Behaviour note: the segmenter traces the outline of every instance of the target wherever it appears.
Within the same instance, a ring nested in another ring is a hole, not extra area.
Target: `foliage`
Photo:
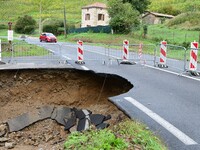
[[[131,5],[130,3],[123,3],[122,0],[110,0],[108,3],[109,7],[108,11],[109,15],[111,18],[110,22],[110,26],[111,26],[115,33],[130,33],[131,29],[133,26],[137,26],[139,24],[138,11],[134,10]]]
[[[195,0],[191,2],[191,0],[164,0],[160,1],[156,0],[151,0],[151,4],[149,6],[149,10],[162,13],[164,11],[162,10],[167,8],[168,10],[170,9],[166,7],[171,7],[172,11],[168,11],[167,10],[168,14],[176,15],[177,12],[178,14],[186,12],[191,11],[195,12],[200,11],[200,2],[199,0]]]
[[[55,25],[50,25],[52,24],[48,25],[44,25],[43,28],[43,32],[49,32],[54,34],[57,35],[58,29],[59,28]]]
[[[123,139],[119,138],[117,138],[111,130],[110,130],[104,129],[106,130],[100,130],[92,131],[94,130],[87,131],[83,133],[77,132],[72,133],[68,138],[65,143],[64,146],[66,150],[73,149],[77,149],[81,150],[88,149],[86,150],[101,149],[106,149],[104,150],[114,149],[119,150],[124,149],[128,147],[128,145]]]
[[[119,136],[130,140],[130,142],[128,142],[132,144],[131,148],[132,147],[134,147],[136,145],[141,145],[141,149],[148,150],[166,150],[166,148],[162,145],[160,140],[154,134],[148,130],[145,126],[138,122],[130,121],[127,120],[127,121],[122,122],[118,125],[114,127],[114,130],[115,134]]]
[[[0,24],[0,30],[3,29],[7,29],[9,27],[4,24]]]
[[[157,11],[164,14],[170,14],[175,16],[181,13],[182,12],[171,5],[165,5],[167,6],[163,6],[160,10]]]
[[[144,13],[144,12],[148,7],[149,4],[150,6],[150,1],[148,0],[123,0],[124,3],[127,2],[131,4],[133,8],[140,12],[140,14]]]
[[[36,25],[36,21],[30,16],[26,15],[22,17],[19,17],[14,28],[14,31],[17,33],[26,34],[30,34],[34,32]]]
[[[73,132],[67,139],[64,145],[65,149],[68,150],[73,149],[86,150],[111,150],[109,149],[118,150],[127,150],[136,147],[139,149],[150,150],[166,150],[166,148],[161,142],[153,133],[148,130],[147,130],[145,126],[137,122],[128,120],[126,120],[116,125],[111,129],[97,130],[92,130],[86,131],[82,133],[78,132]]]
[[[185,29],[195,30],[199,29],[200,19],[199,21],[200,13],[200,12],[186,12],[188,13],[183,13],[172,19],[167,22],[169,23],[165,24],[170,27],[176,27],[176,26],[180,28]]]

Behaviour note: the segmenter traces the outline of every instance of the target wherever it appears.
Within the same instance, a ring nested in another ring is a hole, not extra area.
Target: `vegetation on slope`
[[[73,132],[67,139],[64,145],[66,150],[72,149],[87,150],[92,150],[96,149],[97,150],[101,149],[108,150],[112,149],[119,150],[135,150],[133,149],[142,150],[165,150],[167,149],[161,141],[154,135],[143,125],[137,122],[127,120],[127,121],[122,122],[115,126],[111,129],[97,130],[92,130],[81,132],[83,133],[77,132]]]

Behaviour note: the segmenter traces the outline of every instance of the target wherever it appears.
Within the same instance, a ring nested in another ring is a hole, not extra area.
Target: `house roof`
[[[174,16],[172,15],[165,14],[153,12],[148,11],[141,17],[143,18],[148,15],[151,14],[152,14],[158,17],[163,17],[170,18],[174,18]]]
[[[106,9],[107,8],[106,4],[97,2],[90,5],[84,6],[83,5],[82,9],[93,8],[101,8]]]

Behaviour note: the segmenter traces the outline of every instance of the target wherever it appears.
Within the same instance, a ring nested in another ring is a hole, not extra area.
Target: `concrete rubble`
[[[4,147],[8,149],[10,149],[14,148],[16,144],[8,135],[10,134],[12,138],[12,134],[21,138],[21,137],[20,133],[16,133],[19,131],[23,130],[23,129],[32,125],[37,122],[47,119],[51,119],[54,120],[63,127],[63,132],[67,131],[70,132],[77,131],[81,131],[89,129],[92,125],[96,127],[96,129],[103,129],[109,126],[109,124],[104,122],[112,118],[111,117],[110,115],[106,116],[99,114],[92,114],[91,110],[83,109],[71,108],[63,106],[53,106],[47,105],[36,109],[35,111],[31,112],[24,113],[14,118],[8,120],[3,123],[0,123],[0,147]],[[45,135],[44,140],[47,142],[54,138],[54,136],[55,138],[57,133],[53,133],[54,135],[51,134]],[[25,139],[24,143],[31,144],[37,146],[39,143],[34,142],[34,144],[31,139]],[[20,135],[15,135],[18,134]]]

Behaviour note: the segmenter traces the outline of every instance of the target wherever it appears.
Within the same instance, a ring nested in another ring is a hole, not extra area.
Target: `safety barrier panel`
[[[14,43],[12,46],[12,53],[11,62],[14,63],[24,63],[28,61],[30,63],[61,63],[62,57],[61,59],[62,53],[61,55],[60,45],[56,43],[40,43],[36,45],[34,44],[29,44],[25,42],[20,42],[18,43]]]
[[[128,64],[140,64],[145,65],[158,66],[162,63],[167,66],[169,70],[172,70],[184,72],[191,70],[191,66],[192,61],[188,62],[190,60],[190,56],[194,59],[196,64],[193,65],[197,67],[197,52],[194,58],[194,53],[189,50],[199,50],[196,46],[191,48],[188,50],[184,47],[175,45],[171,45],[166,43],[161,43],[157,45],[140,43],[138,44],[131,44],[126,40],[121,44],[108,44],[110,45],[95,43],[87,43],[80,41],[77,43],[60,43],[62,44],[54,43],[45,43],[29,44],[24,41],[17,43],[13,43],[10,47],[9,43],[1,43],[2,47],[1,57],[2,61],[8,63],[57,63],[68,62],[73,63],[77,61],[80,64],[89,63],[94,65],[98,63],[112,65],[119,65],[123,62],[131,62]]]
[[[1,45],[0,43],[1,47],[0,58],[1,63],[7,63],[11,61],[12,53],[12,45],[8,43],[4,42],[1,41]]]
[[[139,43],[141,44],[129,44],[128,51],[128,59],[127,61],[124,60],[124,45],[118,45],[110,44],[107,50],[107,55],[110,60],[118,60],[116,61],[120,64],[137,64],[135,63],[145,64],[147,63],[155,65],[156,57],[156,45],[150,44],[145,44]],[[128,63],[123,63],[126,62],[128,61]]]

